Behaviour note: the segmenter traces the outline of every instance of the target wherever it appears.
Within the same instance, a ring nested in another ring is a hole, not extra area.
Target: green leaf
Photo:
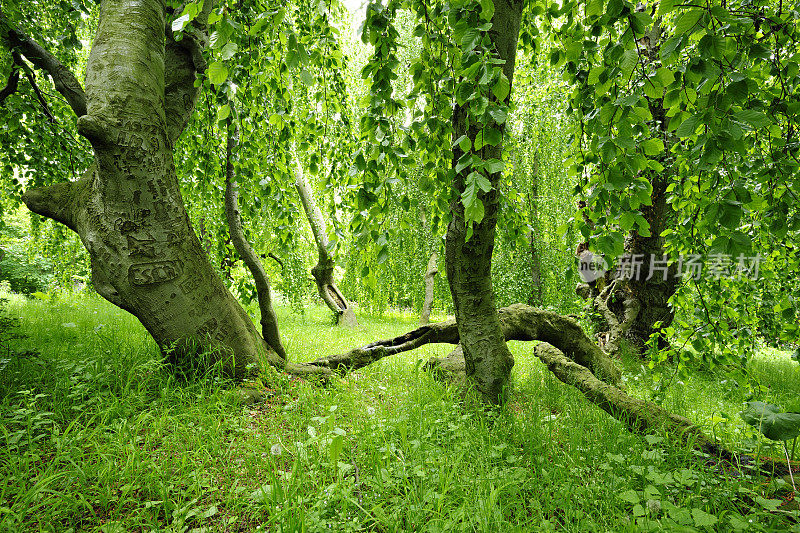
[[[794,439],[800,435],[800,413],[788,413],[782,412],[778,406],[758,401],[747,402],[745,410],[740,413],[741,418],[747,423],[757,429],[768,438],[772,440],[785,441]]]
[[[640,498],[638,494],[635,490],[630,489],[625,491],[618,494],[617,495],[618,498],[624,501],[632,504],[636,504],[640,502]]]
[[[389,257],[389,251],[387,246],[382,246],[379,251],[377,257],[377,263],[380,264],[384,263]]]
[[[493,0],[480,0],[481,10],[481,18],[484,20],[491,20],[495,11],[495,8]]]
[[[494,106],[489,108],[489,114],[495,122],[499,125],[504,124],[507,118],[507,111],[499,106]]]
[[[676,131],[676,135],[681,138],[685,138],[694,135],[697,128],[702,118],[702,114],[696,114],[691,116],[682,122],[678,127]]]
[[[238,50],[238,44],[230,42],[224,46],[220,52],[220,56],[222,60],[229,60],[235,55]]]
[[[695,527],[714,526],[718,521],[717,517],[702,510],[698,508],[693,508],[691,512]]]
[[[630,75],[638,61],[638,52],[634,47],[625,51],[622,56],[620,60],[620,68],[622,72],[623,77],[626,77]]]
[[[486,127],[482,130],[483,134],[484,145],[488,145],[497,146],[502,142],[502,134],[498,129],[490,127]]]
[[[229,73],[227,68],[223,62],[216,61],[210,64],[207,71],[211,83],[218,86],[225,82],[228,78]]]
[[[754,128],[762,128],[768,126],[770,122],[769,118],[763,113],[753,110],[744,110],[734,113],[734,118],[739,121],[750,125]]]
[[[590,18],[594,16],[600,16],[603,12],[604,4],[604,0],[590,0],[586,7],[586,11],[585,13],[587,18]]]
[[[339,456],[344,446],[344,435],[338,434],[332,438],[330,443],[329,450],[330,458],[332,463],[336,464]]]
[[[475,198],[474,202],[472,202],[469,206],[465,206],[465,216],[467,220],[475,223],[479,223],[483,220],[485,213],[484,206],[482,202],[479,198]]]
[[[480,41],[481,37],[481,32],[476,28],[471,28],[466,31],[462,37],[461,42],[461,46],[463,51],[467,52],[473,50],[477,45]]]
[[[677,20],[674,33],[675,36],[681,36],[688,33],[690,34],[697,30],[697,24],[703,13],[703,9],[690,9],[690,10],[682,14]]]
[[[508,78],[502,72],[492,90],[495,97],[500,101],[504,101],[509,94],[510,90],[510,84]]]
[[[217,120],[218,122],[226,120],[230,114],[231,110],[230,105],[226,104],[219,108],[217,116]]]
[[[303,84],[309,87],[314,85],[315,81],[313,76],[308,70],[304,69],[300,72],[300,78]]]
[[[654,156],[659,154],[663,152],[665,148],[662,139],[653,138],[647,140],[642,143],[642,147],[646,155],[650,156]]]
[[[469,152],[472,146],[472,142],[467,135],[462,135],[453,143],[453,147],[458,146],[464,152]]]
[[[497,159],[490,159],[484,163],[484,169],[490,174],[494,174],[500,172],[502,172],[504,168],[504,164],[501,160]]]
[[[659,4],[657,16],[660,17],[672,11],[674,7],[674,0],[662,0]]]

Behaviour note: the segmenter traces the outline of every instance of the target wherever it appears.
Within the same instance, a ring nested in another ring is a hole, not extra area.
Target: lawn
[[[446,354],[449,346],[439,345],[388,358],[325,387],[269,373],[266,401],[247,405],[236,386],[214,371],[178,379],[161,364],[159,351],[136,319],[94,295],[67,295],[29,299],[5,293],[7,315],[19,318],[19,330],[26,338],[4,342],[0,354],[0,531],[210,531],[800,531],[797,512],[780,506],[792,495],[788,481],[722,465],[674,443],[669,434],[635,435],[550,375],[532,354],[530,343],[511,342],[516,361],[511,399],[502,410],[489,412],[422,370],[424,360]],[[737,416],[749,396],[781,404],[796,398],[800,387],[800,366],[783,352],[763,348],[750,364],[751,387],[738,386],[721,374],[695,372],[689,380],[673,380],[662,405],[693,420],[732,448],[779,457],[783,450],[760,440]],[[326,309],[310,308],[303,316],[278,308],[285,346],[294,360],[309,360],[414,329],[418,317],[401,313],[359,317],[359,329],[333,328]],[[642,363],[626,361],[626,386],[630,392],[649,399],[653,391],[652,371]]]

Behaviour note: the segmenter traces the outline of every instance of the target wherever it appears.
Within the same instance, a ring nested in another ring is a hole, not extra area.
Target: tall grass
[[[784,531],[796,526],[787,512],[771,512],[785,495],[785,486],[744,471],[724,469],[673,443],[669,435],[637,436],[552,377],[533,356],[530,344],[515,343],[514,393],[505,409],[488,412],[420,369],[429,356],[447,354],[448,346],[434,346],[380,361],[324,388],[289,378],[278,380],[265,402],[246,406],[234,385],[215,372],[178,380],[163,367],[155,345],[135,319],[94,296],[65,296],[59,299],[29,300],[12,295],[9,310],[29,337],[18,342],[17,349],[36,348],[39,355],[13,356],[0,363],[0,525],[1,531],[568,531],[711,530]],[[294,360],[308,360],[410,330],[417,318],[409,315],[359,316],[360,329],[332,328],[326,310],[319,308],[300,316],[278,310],[285,344]],[[732,418],[723,425],[711,418],[725,409],[735,415],[746,392],[725,395],[716,377],[699,375],[671,390],[666,402],[735,446],[745,441],[744,426]],[[783,354],[771,352],[753,362],[753,372],[776,398],[797,394],[800,373]],[[629,390],[647,396],[653,383],[646,371],[629,366]]]

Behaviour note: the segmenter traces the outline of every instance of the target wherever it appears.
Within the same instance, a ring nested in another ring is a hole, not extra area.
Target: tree
[[[295,186],[300,198],[316,243],[318,254],[318,262],[311,270],[320,296],[331,311],[335,314],[337,324],[350,327],[358,326],[358,322],[351,305],[341,292],[334,280],[333,275],[335,264],[330,252],[330,247],[325,220],[314,198],[312,190],[307,182],[301,163],[295,154],[296,177]]]
[[[190,119],[198,92],[197,74],[206,70],[202,52],[207,40],[207,20],[212,7],[209,1],[197,15],[180,41],[175,41],[163,0],[144,0],[134,8],[122,2],[104,0],[101,5],[97,33],[88,59],[85,91],[72,73],[52,55],[3,18],[5,41],[18,53],[49,74],[78,117],[78,132],[90,141],[96,160],[80,180],[26,191],[23,199],[31,211],[57,220],[77,232],[90,254],[94,287],[102,297],[137,316],[161,348],[178,355],[196,350],[193,339],[203,348],[222,347],[221,358],[229,372],[242,378],[264,354],[266,345],[237,301],[230,295],[211,266],[190,223],[181,198],[172,157],[172,147]],[[267,349],[268,359],[279,365],[281,356]]]

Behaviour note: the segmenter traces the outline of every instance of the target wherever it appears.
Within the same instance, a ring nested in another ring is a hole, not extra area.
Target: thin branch
[[[14,63],[22,69],[26,78],[30,84],[41,106],[44,113],[52,124],[58,122],[50,110],[44,95],[38,86],[35,79],[35,74],[25,63],[20,55],[16,52],[12,52]]]
[[[47,72],[52,79],[56,88],[65,98],[77,116],[87,115],[87,102],[85,93],[80,83],[72,72],[65,66],[52,54],[31,38],[12,24],[0,7],[0,34],[8,47],[22,55],[35,66]]]

